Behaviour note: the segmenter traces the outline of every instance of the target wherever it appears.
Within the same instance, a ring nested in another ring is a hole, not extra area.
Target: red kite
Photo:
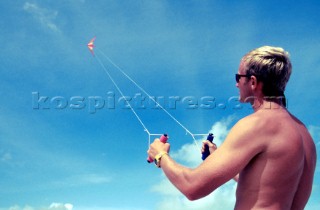
[[[95,36],[94,39],[93,37],[87,45],[88,48],[94,57],[94,53],[93,49],[95,46],[94,47],[94,42],[96,38]]]

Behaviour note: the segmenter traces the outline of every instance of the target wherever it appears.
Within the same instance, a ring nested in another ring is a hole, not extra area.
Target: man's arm
[[[195,169],[190,169],[178,164],[168,155],[163,156],[161,160],[161,167],[168,178],[188,199],[193,200],[206,196],[220,186],[236,176],[249,162],[256,154],[260,153],[263,149],[262,145],[257,142],[259,141],[252,141],[252,138],[256,135],[255,130],[255,122],[249,117],[247,117],[238,122],[231,130],[223,144]],[[168,144],[163,144],[156,140],[150,147],[149,154],[152,158],[161,151],[168,151],[169,148]]]
[[[206,144],[209,148],[210,154],[212,154],[217,148],[216,144],[213,143],[207,140],[203,141],[203,142],[201,150],[202,154],[205,150],[205,146]],[[239,174],[237,174],[234,178],[233,176],[233,180],[237,182],[238,182],[239,178]]]

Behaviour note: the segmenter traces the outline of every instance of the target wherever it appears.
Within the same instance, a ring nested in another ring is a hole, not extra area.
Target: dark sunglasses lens
[[[240,75],[238,74],[236,74],[235,77],[237,83],[239,83]]]

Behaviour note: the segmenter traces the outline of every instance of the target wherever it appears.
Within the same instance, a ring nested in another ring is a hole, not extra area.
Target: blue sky
[[[125,105],[119,93],[98,62],[87,49],[85,44],[96,35],[97,56],[110,72],[125,95],[131,98],[138,114],[151,133],[170,133],[171,155],[180,163],[193,167],[200,163],[199,149],[194,146],[192,138],[175,122],[162,111],[140,97],[141,91],[127,79],[106,59],[106,55],[151,95],[156,97],[174,117],[193,133],[214,132],[216,144],[221,144],[229,129],[241,118],[253,112],[248,106],[238,104],[234,99],[238,94],[234,79],[241,57],[250,50],[264,45],[281,46],[290,52],[293,65],[293,73],[287,87],[288,109],[305,123],[312,134],[319,154],[320,144],[319,91],[318,84],[320,80],[320,59],[319,55],[320,39],[319,15],[320,5],[317,1],[205,1],[181,1],[147,0],[130,1],[104,0],[66,0],[62,1],[36,0],[1,0],[0,7],[2,16],[0,20],[1,58],[1,71],[0,160],[0,210],[66,209],[83,210],[100,210],[200,209],[233,209],[235,185],[232,181],[202,200],[190,202],[177,192],[158,169],[146,163],[146,151],[148,147],[148,135],[132,113]],[[320,168],[318,160],[313,190],[307,209],[319,209],[320,185]],[[212,106],[206,109],[200,106],[205,97],[214,98]]]

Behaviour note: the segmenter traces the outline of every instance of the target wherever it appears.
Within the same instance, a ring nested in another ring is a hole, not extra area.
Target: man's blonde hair
[[[246,54],[242,59],[244,63],[247,70],[246,74],[256,76],[257,80],[263,83],[263,87],[262,91],[265,96],[284,96],[285,87],[289,79],[291,74],[292,68],[291,62],[289,58],[289,53],[282,48],[278,47],[264,46],[253,50]]]

